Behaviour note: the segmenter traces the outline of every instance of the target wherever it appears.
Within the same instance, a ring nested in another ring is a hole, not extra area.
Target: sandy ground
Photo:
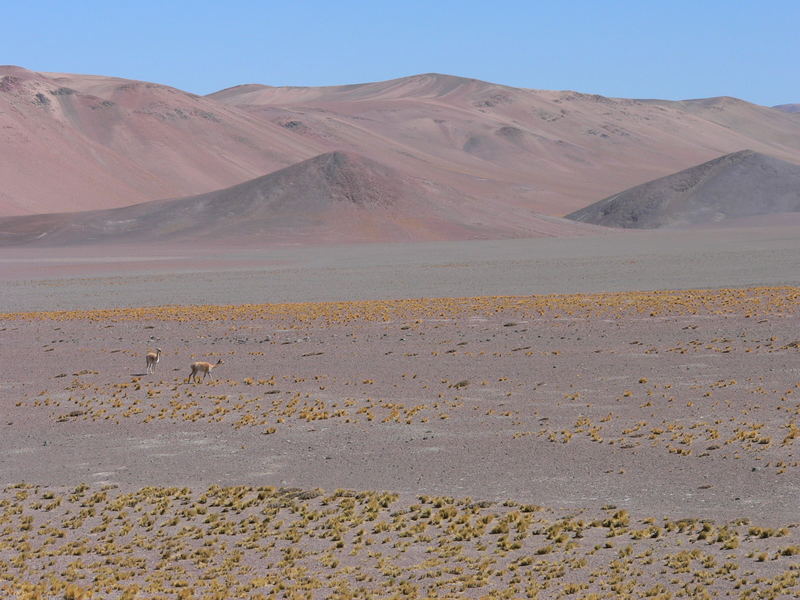
[[[75,248],[57,257],[3,253],[2,308],[93,309],[1,316],[0,563],[2,593],[22,598],[167,598],[576,597],[798,597],[800,507],[800,368],[798,364],[800,288],[784,287],[655,293],[633,292],[550,296],[454,298],[534,289],[567,292],[597,288],[734,287],[752,283],[797,283],[798,240],[777,229],[664,236],[397,246],[341,247],[326,249],[227,250],[199,272],[177,252],[162,260],[132,253],[100,258]],[[439,300],[359,301],[241,306],[267,288],[271,301],[440,295]],[[186,383],[192,360],[225,361],[202,383]],[[165,351],[154,375],[145,373],[144,352],[157,346]],[[135,308],[204,301],[236,305],[221,307]]]

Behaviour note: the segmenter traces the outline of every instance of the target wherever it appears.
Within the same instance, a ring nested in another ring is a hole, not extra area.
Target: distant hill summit
[[[464,94],[500,91],[513,92],[515,88],[474,79],[439,73],[426,73],[383,81],[331,86],[307,87],[286,86],[276,87],[259,84],[247,84],[230,87],[207,95],[206,97],[228,104],[250,106],[280,104],[287,102],[334,102],[367,100],[382,100],[404,98],[439,98],[452,94]]]
[[[800,113],[800,103],[792,103],[786,104],[778,105],[771,107],[785,112],[794,113]]]
[[[198,196],[149,202],[113,209],[0,218],[0,245],[39,245],[54,246],[91,243],[198,242],[214,245],[225,241],[293,244],[386,241],[406,241],[572,235],[593,231],[592,227],[561,219],[485,203],[438,184],[409,176],[355,153],[336,151],[321,155],[238,185]]]
[[[742,150],[623,191],[570,214],[566,218],[580,222],[613,227],[645,229],[715,223],[738,218],[800,211],[800,165],[795,164],[749,150]]]

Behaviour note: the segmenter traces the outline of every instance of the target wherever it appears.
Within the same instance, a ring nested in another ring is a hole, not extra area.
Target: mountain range
[[[729,97],[680,101],[618,99],[575,92],[525,89],[446,75],[424,74],[383,82],[330,87],[279,87],[244,85],[201,96],[163,85],[101,76],[33,72],[20,67],[0,66],[0,216],[104,210],[147,202],[192,197],[227,190],[318,156],[358,156],[359,170],[389,169],[392,181],[413,182],[408,189],[449,198],[464,198],[464,212],[447,223],[471,230],[478,221],[490,236],[501,230],[513,235],[539,227],[526,221],[528,215],[560,217],[627,188],[745,148],[793,163],[800,163],[800,116],[787,110],[760,106]],[[489,218],[507,219],[509,214],[526,214],[511,227]],[[398,205],[414,200],[409,192]]]

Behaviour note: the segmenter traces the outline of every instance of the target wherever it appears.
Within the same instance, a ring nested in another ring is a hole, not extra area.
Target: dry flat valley
[[[377,597],[570,598],[780,598],[797,596],[800,583],[798,503],[800,384],[797,325],[800,287],[770,287],[690,291],[128,308],[2,314],[3,434],[0,440],[2,589],[21,598],[373,598]],[[188,382],[191,361],[224,361],[199,383]],[[158,347],[164,351],[153,375],[145,371],[144,351]]]

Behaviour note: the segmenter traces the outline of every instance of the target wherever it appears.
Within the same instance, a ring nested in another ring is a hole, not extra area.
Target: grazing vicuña
[[[191,364],[191,372],[188,381],[196,380],[202,372],[202,379],[204,380],[206,375],[208,375],[213,379],[210,372],[216,367],[222,364],[224,360],[220,359],[214,364],[206,362],[195,362]]]

